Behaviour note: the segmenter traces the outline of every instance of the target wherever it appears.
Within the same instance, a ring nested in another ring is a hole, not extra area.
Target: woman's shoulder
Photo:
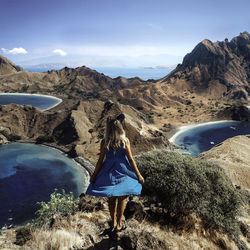
[[[129,145],[130,143],[129,139],[126,137],[125,138],[125,145]]]

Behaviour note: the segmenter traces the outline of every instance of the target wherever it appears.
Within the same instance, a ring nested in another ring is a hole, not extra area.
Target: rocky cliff
[[[29,139],[35,140],[38,137],[43,135],[47,135],[47,136],[51,135],[55,127],[56,127],[66,119],[68,114],[67,111],[55,112],[43,112],[36,108],[28,105],[26,106],[22,106],[15,104],[12,104],[4,106],[0,105],[0,113],[1,115],[0,120],[0,124],[1,128],[0,132],[8,137],[19,137],[24,140]]]
[[[178,65],[176,69],[161,81],[172,84],[183,84],[198,94],[209,95],[213,97],[228,97],[234,99],[248,99],[250,94],[250,35],[247,31],[229,41],[226,39],[223,41],[214,43],[207,39],[204,40],[197,45],[193,50],[193,51],[185,56],[182,63]]]

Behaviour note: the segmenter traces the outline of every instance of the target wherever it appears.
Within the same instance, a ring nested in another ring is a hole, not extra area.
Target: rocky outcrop
[[[226,96],[235,99],[248,99],[250,95],[250,89],[249,85],[250,81],[250,35],[247,31],[229,41],[226,39],[221,42],[217,42],[213,43],[209,40],[205,39],[196,46],[191,53],[187,54],[184,58],[182,64],[179,64],[176,69],[162,80],[162,82],[177,84],[177,82],[183,81],[187,83],[189,88],[191,88],[195,93],[202,94],[209,94],[212,90],[213,97]],[[217,91],[213,91],[214,88]]]
[[[177,221],[174,218],[166,220],[166,211],[162,211],[161,204],[152,203],[148,198],[136,198],[128,202],[125,212],[126,222],[124,221],[126,227],[123,231],[116,233],[110,231],[110,216],[108,210],[107,199],[100,197],[82,196],[80,203],[81,212],[66,217],[60,216],[55,217],[48,228],[39,229],[30,231],[25,228],[12,229],[4,231],[0,236],[0,245],[1,249],[94,249],[106,250],[111,249],[131,250],[135,249],[140,250],[145,250],[185,249],[189,250],[198,249],[238,249],[238,246],[220,228],[213,228],[210,223],[205,223],[202,219],[192,214]]]
[[[160,133],[151,134],[149,131],[151,126],[142,119],[137,117],[144,117],[140,112],[127,105],[123,105],[109,101],[106,102],[96,101],[91,102],[80,102],[78,107],[72,111],[71,115],[78,138],[75,149],[78,155],[90,159],[96,160],[96,156],[99,151],[99,145],[102,139],[104,138],[106,122],[107,117],[116,117],[121,114],[125,114],[125,120],[123,123],[127,137],[131,140],[132,144],[131,143],[132,150],[134,154],[144,151],[148,151],[157,148],[169,147],[169,143],[165,135],[156,129],[153,129]]]
[[[6,106],[0,105],[0,121],[2,138],[2,142],[6,142],[4,137],[10,138],[10,140],[29,140],[36,141],[40,143],[45,142],[53,142],[62,145],[67,145],[71,149],[70,153],[71,157],[75,157],[80,156],[88,159],[95,160],[99,151],[99,145],[104,136],[105,132],[106,120],[108,116],[115,117],[121,114],[125,115],[124,127],[128,137],[132,142],[132,150],[134,154],[144,151],[148,151],[157,148],[164,148],[170,145],[166,136],[155,128],[153,129],[144,118],[143,114],[127,105],[123,105],[109,101],[105,102],[99,101],[69,103],[68,110],[58,106],[55,110],[43,112],[37,108],[28,105],[22,106],[15,104],[6,105]],[[66,99],[63,105],[68,102]]]
[[[28,105],[22,106],[15,104],[10,104],[5,106],[0,104],[0,112],[1,116],[0,117],[1,131],[4,131],[4,134],[13,137],[17,136],[21,139],[35,139],[40,136],[47,136],[47,137],[51,136],[54,128],[55,128],[66,119],[67,115],[67,111],[51,112],[49,111],[43,112],[37,108]]]
[[[250,153],[249,155],[250,149],[250,135],[248,136],[238,136],[228,139],[222,143],[214,147],[208,151],[201,154],[197,157],[218,163],[225,171],[234,184],[243,188],[250,190]]]
[[[20,66],[16,65],[5,57],[0,55],[0,75],[8,74],[13,73],[15,73],[22,70],[22,68]]]

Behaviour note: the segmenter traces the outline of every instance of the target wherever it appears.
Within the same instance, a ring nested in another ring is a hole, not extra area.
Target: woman
[[[137,167],[132,155],[128,138],[126,138],[125,132],[121,123],[125,117],[123,114],[114,119],[108,118],[107,121],[106,132],[104,140],[102,140],[100,148],[100,155],[93,174],[90,179],[90,184],[87,189],[86,194],[97,196],[108,197],[108,202],[110,214],[112,221],[112,229],[116,229],[118,231],[125,229],[125,225],[122,225],[122,217],[126,205],[127,195],[140,195],[144,179],[141,175]]]

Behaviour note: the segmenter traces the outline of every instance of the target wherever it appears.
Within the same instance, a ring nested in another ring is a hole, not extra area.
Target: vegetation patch
[[[143,187],[142,194],[153,197],[158,201],[162,203],[164,208],[168,210],[168,213],[177,217],[183,216],[191,213],[195,213],[215,225],[223,227],[226,231],[231,232],[238,230],[238,223],[236,219],[241,205],[241,197],[238,191],[234,187],[222,168],[212,163],[202,160],[193,158],[189,156],[184,156],[177,153],[166,151],[153,151],[155,152],[145,153],[135,157],[139,169],[145,180]]]
[[[37,211],[36,212],[37,218],[32,221],[32,226],[39,227],[45,227],[51,224],[52,223],[55,216],[67,216],[73,214],[79,210],[79,198],[75,199],[72,192],[66,194],[64,190],[62,190],[61,194],[56,188],[55,190],[50,196],[50,201],[46,203],[47,202],[38,202],[38,204],[42,207]]]

